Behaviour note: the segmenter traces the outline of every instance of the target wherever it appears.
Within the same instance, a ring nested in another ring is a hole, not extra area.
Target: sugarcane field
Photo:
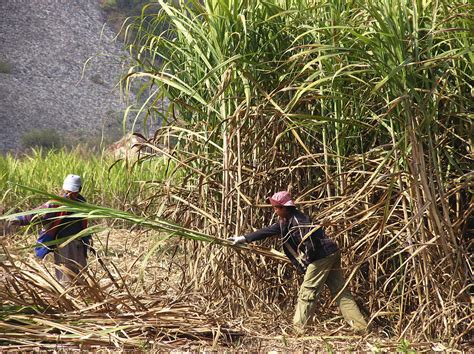
[[[0,3],[3,20],[0,31],[0,352],[399,352],[474,352],[473,322],[474,170],[473,4],[466,0],[348,0],[218,0],[145,0],[31,1],[5,0]]]

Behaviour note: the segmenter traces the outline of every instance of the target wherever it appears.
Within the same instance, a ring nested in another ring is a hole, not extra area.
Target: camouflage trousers
[[[314,262],[309,265],[305,274],[304,279],[299,291],[297,304],[294,317],[293,322],[297,331],[302,331],[310,318],[314,313],[316,309],[316,299],[324,284],[327,284],[333,297],[336,297],[335,301],[339,307],[344,318],[355,330],[362,331],[367,330],[367,324],[356,303],[349,289],[345,285],[346,281],[341,269],[341,264],[340,251],[329,256]]]

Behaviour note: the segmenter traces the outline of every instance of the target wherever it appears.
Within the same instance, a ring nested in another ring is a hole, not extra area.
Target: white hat
[[[70,174],[69,173],[64,180],[63,185],[63,190],[73,192],[78,192],[80,189],[82,185],[81,177],[77,175]]]

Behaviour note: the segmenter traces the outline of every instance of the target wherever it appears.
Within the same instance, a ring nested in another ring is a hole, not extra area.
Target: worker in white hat
[[[72,174],[68,174],[64,180],[63,185],[63,190],[66,192],[77,193],[78,191],[79,193],[82,188],[82,181],[80,176]]]
[[[66,240],[73,237],[87,228],[87,219],[74,217],[74,213],[64,212],[53,212],[42,214],[33,214],[16,217],[16,221],[21,225],[25,225],[35,222],[40,221],[43,226],[39,234],[38,244],[35,250],[36,256],[42,259],[50,252],[54,252],[54,258],[56,266],[56,276],[59,281],[65,285],[73,281],[80,272],[87,265],[87,251],[91,244],[91,236],[89,235],[74,239],[62,245],[62,243],[51,245],[51,241],[62,239]],[[85,198],[80,193],[82,186],[82,181],[80,175],[70,174],[65,177],[63,184],[63,197],[76,201],[85,202]],[[54,208],[58,207],[58,202],[51,200],[36,208],[40,209]]]

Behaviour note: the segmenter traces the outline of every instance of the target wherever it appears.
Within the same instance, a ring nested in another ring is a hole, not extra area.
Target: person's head
[[[67,197],[73,196],[78,194],[81,191],[82,187],[82,181],[80,176],[72,174],[68,174],[64,180],[62,189],[63,189]]]
[[[285,191],[281,191],[276,193],[271,197],[269,198],[270,202],[273,207],[276,214],[281,218],[285,219],[289,218],[295,209],[295,205],[293,201],[289,192]]]

